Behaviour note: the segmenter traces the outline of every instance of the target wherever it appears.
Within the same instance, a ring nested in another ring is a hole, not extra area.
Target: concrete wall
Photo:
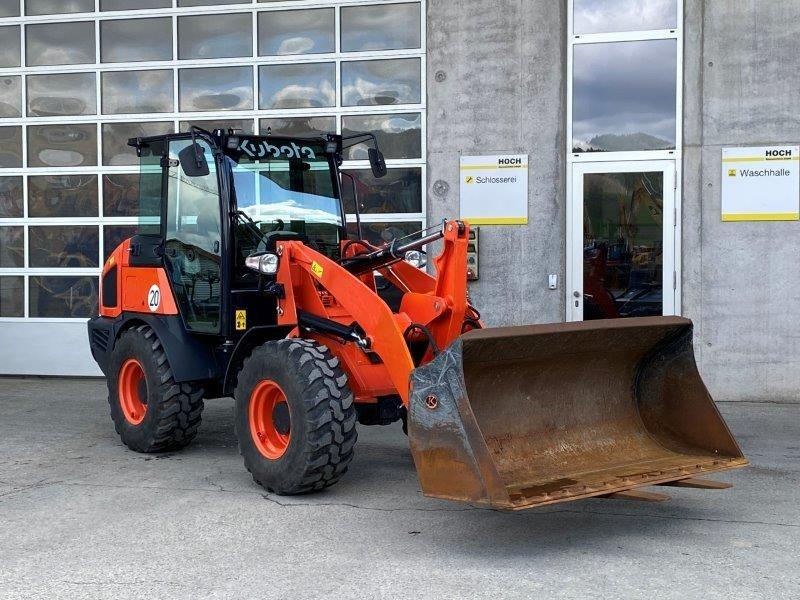
[[[757,399],[800,401],[800,280],[797,267],[800,256],[800,223],[722,223],[720,218],[721,152],[723,147],[800,143],[800,112],[797,101],[800,79],[800,2],[775,2],[771,0],[686,0],[684,207],[684,254],[683,258],[684,314],[696,320],[698,358],[707,384],[717,400],[742,400]]]
[[[490,325],[563,321],[565,312],[563,286],[565,247],[565,127],[566,0],[535,2],[528,0],[428,0],[428,189],[429,223],[459,216],[459,155],[526,153],[530,155],[529,225],[525,226],[481,227],[481,281],[471,284],[472,299]],[[547,289],[549,273],[559,274],[560,289],[554,292]]]

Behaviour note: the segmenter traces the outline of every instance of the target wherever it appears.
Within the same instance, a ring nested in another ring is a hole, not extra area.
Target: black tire
[[[108,384],[110,412],[116,430],[124,444],[132,450],[143,453],[154,453],[179,449],[188,445],[197,433],[203,408],[203,387],[195,383],[175,383],[168,360],[160,341],[152,328],[145,324],[124,331],[115,345],[110,358]],[[120,400],[119,379],[121,367],[131,359],[136,360],[145,374],[140,396],[146,405],[143,421],[135,425],[126,418]]]
[[[296,339],[285,339],[266,343],[255,349],[245,361],[239,374],[235,395],[235,424],[240,451],[246,467],[257,483],[271,492],[281,495],[297,495],[321,490],[334,484],[344,475],[353,457],[353,449],[357,439],[356,422],[357,418],[353,395],[338,361],[326,347],[311,341]],[[274,381],[283,391],[291,420],[288,445],[280,458],[268,459],[257,447],[251,432],[249,410],[254,388],[266,380]]]

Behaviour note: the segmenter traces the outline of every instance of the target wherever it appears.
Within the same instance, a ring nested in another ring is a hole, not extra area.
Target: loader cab
[[[275,299],[264,293],[265,278],[245,265],[247,257],[273,249],[278,239],[298,239],[334,259],[338,258],[340,243],[346,236],[345,216],[342,207],[338,169],[343,145],[339,136],[302,139],[237,135],[234,131],[212,133],[193,128],[192,132],[130,140],[140,156],[140,228],[132,245],[140,266],[165,266],[172,291],[188,332],[234,340],[253,326],[273,326],[277,321]]]

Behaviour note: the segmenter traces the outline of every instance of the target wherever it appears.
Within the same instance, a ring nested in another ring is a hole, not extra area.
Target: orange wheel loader
[[[123,443],[137,452],[160,452],[186,446],[198,432],[204,400],[234,395],[236,433],[245,465],[259,484],[278,495],[318,491],[339,481],[353,457],[357,426],[404,422],[424,495],[507,509],[519,509],[595,496],[636,497],[643,485],[722,486],[696,477],[747,464],[703,384],[693,358],[691,321],[669,317],[486,329],[466,289],[469,224],[454,220],[387,244],[362,239],[360,219],[348,233],[341,193],[348,176],[339,172],[344,147],[367,142],[374,177],[386,175],[386,164],[373,136],[301,138],[264,137],[192,128],[190,132],[130,140],[140,158],[140,232],[113,251],[102,270],[99,315],[88,323],[92,354],[107,377],[111,415]],[[417,267],[424,248],[435,243],[440,247],[433,261],[434,276]]]

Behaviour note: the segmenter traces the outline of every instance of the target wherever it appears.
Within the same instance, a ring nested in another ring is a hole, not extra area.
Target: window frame
[[[253,0],[218,6],[178,7],[177,0],[172,0],[170,8],[100,11],[100,0],[95,0],[93,12],[25,16],[24,0],[20,0],[20,16],[3,18],[3,26],[19,25],[21,67],[0,67],[0,76],[20,76],[22,116],[12,118],[0,118],[0,126],[22,126],[22,167],[0,169],[0,176],[20,176],[23,184],[23,216],[13,218],[0,218],[0,226],[20,226],[24,228],[25,262],[23,268],[0,269],[0,276],[23,276],[25,317],[0,318],[0,322],[78,322],[76,318],[30,318],[30,285],[34,276],[90,276],[98,279],[103,268],[29,268],[29,227],[46,225],[89,225],[98,227],[99,257],[102,263],[108,249],[104,247],[105,227],[137,226],[137,217],[105,217],[104,212],[104,176],[111,175],[137,174],[139,165],[112,166],[103,164],[103,125],[107,123],[144,122],[172,122],[174,132],[178,132],[181,121],[241,119],[252,122],[254,134],[259,135],[259,119],[310,117],[335,117],[335,133],[341,133],[343,116],[419,112],[421,121],[421,146],[419,159],[387,159],[389,169],[409,167],[421,169],[421,212],[361,215],[362,222],[419,222],[421,229],[427,225],[427,100],[425,92],[427,77],[427,0],[288,0],[264,3]],[[342,104],[342,62],[380,60],[394,58],[419,58],[420,64],[421,102],[414,104],[384,105],[347,107]],[[420,4],[420,47],[396,50],[342,52],[342,7],[367,5],[409,4],[416,1]],[[335,66],[336,100],[334,107],[301,109],[258,109],[259,65],[333,62]],[[315,8],[334,8],[334,52],[294,55],[258,56],[258,13],[301,10]],[[227,14],[232,13],[252,13],[252,56],[234,58],[182,60],[178,58],[178,17]],[[181,112],[179,102],[179,75],[181,68],[245,66],[253,70],[253,106],[246,110]],[[172,22],[172,59],[166,60],[114,63],[101,61],[101,21],[147,19],[168,16]],[[171,70],[173,111],[161,113],[103,114],[102,72],[143,71],[161,69]],[[27,117],[27,75],[66,73],[94,73],[97,114],[65,117]],[[97,176],[98,196],[97,214],[84,217],[54,218],[33,218],[28,213],[28,176],[61,174]],[[95,63],[62,65],[26,66],[26,25],[80,22],[90,21],[94,24],[95,42]],[[70,124],[89,125],[95,127],[97,165],[81,167],[28,167],[28,129],[33,125]],[[344,161],[342,170],[369,170],[369,160]],[[348,223],[355,223],[355,214],[347,214]]]
[[[582,226],[573,222],[574,204],[584,200],[573,196],[573,166],[587,163],[607,163],[668,160],[675,164],[674,184],[675,188],[673,221],[674,227],[674,313],[682,315],[682,279],[681,275],[682,237],[683,128],[684,40],[684,0],[676,0],[678,14],[675,28],[652,30],[586,34],[575,34],[574,29],[575,0],[567,0],[567,68],[566,75],[567,105],[565,149],[566,155],[566,208],[565,212],[567,249],[566,256],[566,281],[570,280],[573,261],[580,259],[571,255],[571,242],[574,234],[573,227]],[[659,150],[577,153],[573,152],[574,53],[575,47],[579,45],[622,42],[649,41],[652,40],[676,40],[676,126],[674,150]],[[564,285],[565,319],[570,320],[573,289],[568,285]]]

